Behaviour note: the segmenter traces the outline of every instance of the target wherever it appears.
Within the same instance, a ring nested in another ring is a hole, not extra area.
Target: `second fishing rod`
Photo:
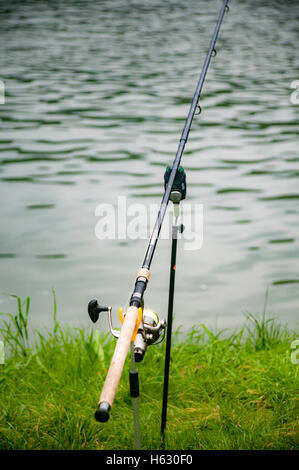
[[[136,340],[140,325],[146,331],[149,338],[157,331],[161,332],[165,325],[161,322],[152,325],[144,321],[143,302],[143,297],[149,280],[150,268],[168,204],[172,192],[177,188],[182,200],[186,189],[184,185],[183,170],[180,164],[191,126],[197,107],[200,111],[198,103],[211,59],[216,53],[215,45],[225,12],[228,8],[228,0],[224,0],[219,15],[193,98],[189,111],[181,136],[175,158],[171,167],[168,168],[168,173],[165,177],[165,191],[153,230],[142,265],[137,275],[133,292],[130,298],[129,306],[124,316],[120,311],[120,318],[122,322],[121,332],[116,334],[111,325],[111,307],[100,307],[94,299],[89,304],[89,315],[94,322],[101,311],[108,311],[111,331],[118,339],[104,384],[95,416],[98,421],[103,422],[108,421],[111,408],[131,342]],[[131,394],[135,387],[137,397],[138,395],[138,374],[132,374],[131,387]],[[143,352],[142,348],[135,347],[135,356],[131,358],[134,366],[134,360],[139,361],[142,357]]]

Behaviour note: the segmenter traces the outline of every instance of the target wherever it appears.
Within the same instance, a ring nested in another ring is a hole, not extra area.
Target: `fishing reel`
[[[157,344],[163,340],[166,326],[166,320],[160,320],[156,312],[142,306],[139,310],[140,314],[138,327],[136,328],[136,332],[134,332],[132,340],[134,341],[134,356],[136,362],[141,362],[143,359],[148,345]],[[101,312],[108,312],[108,321],[111,334],[116,338],[120,336],[120,331],[113,328],[112,321],[112,307],[100,306],[97,300],[93,298],[88,305],[88,314],[93,323],[96,323]],[[122,308],[119,308],[119,318],[122,324],[125,318],[124,317]]]

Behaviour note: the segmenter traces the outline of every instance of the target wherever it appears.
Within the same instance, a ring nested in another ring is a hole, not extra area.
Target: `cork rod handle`
[[[95,414],[95,417],[98,421],[103,422],[108,421],[109,417],[109,413],[111,409],[116,391],[120,380],[126,357],[129,350],[132,337],[138,317],[138,307],[130,306],[127,310],[117,343],[114,352],[99,401],[98,408]]]

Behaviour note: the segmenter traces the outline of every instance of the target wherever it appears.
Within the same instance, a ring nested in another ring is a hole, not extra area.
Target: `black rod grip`
[[[111,408],[109,403],[105,402],[101,402],[103,403],[100,403],[96,412],[95,413],[95,419],[100,422],[107,422],[109,419],[109,413]]]

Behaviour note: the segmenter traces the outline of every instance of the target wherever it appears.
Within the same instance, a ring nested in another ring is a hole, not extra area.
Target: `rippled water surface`
[[[0,105],[0,189],[1,193],[0,270],[1,310],[13,309],[14,301],[3,294],[30,295],[32,315],[36,324],[49,322],[52,305],[51,287],[56,291],[60,319],[72,323],[87,323],[86,305],[90,298],[98,297],[102,304],[113,304],[114,311],[128,299],[137,270],[143,259],[147,240],[98,240],[95,236],[95,207],[101,203],[117,204],[117,195],[127,196],[129,203],[159,203],[163,192],[163,176],[166,165],[172,162],[217,17],[221,2],[161,0],[127,1],[1,2],[1,79],[5,85],[5,104]],[[298,216],[299,189],[298,120],[299,105],[291,104],[291,83],[299,78],[297,41],[299,10],[298,1],[248,1],[234,0],[224,20],[217,45],[217,56],[212,60],[201,98],[202,114],[194,120],[183,159],[188,185],[188,202],[204,204],[204,242],[201,251],[186,251],[179,242],[175,305],[176,323],[187,327],[202,322],[228,327],[242,323],[244,311],[259,313],[262,309],[266,290],[270,285],[268,311],[278,316],[282,322],[295,323],[298,311],[299,265]],[[160,239],[152,266],[150,283],[145,296],[146,303],[166,317],[170,246],[169,241]]]

